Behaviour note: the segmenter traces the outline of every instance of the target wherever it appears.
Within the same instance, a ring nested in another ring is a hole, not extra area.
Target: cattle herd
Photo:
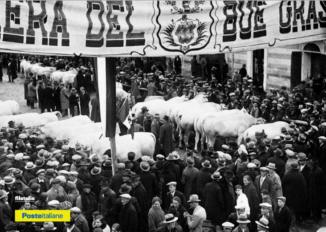
[[[260,100],[252,86],[238,83],[241,90],[235,89],[236,95],[218,87],[216,77],[204,84],[200,79],[195,85],[188,84],[190,90],[165,87],[165,82],[178,82],[179,75],[170,74],[164,79],[161,71],[145,74],[143,80],[148,76],[148,89],[158,89],[168,96],[171,91],[179,93],[169,97],[150,94],[143,102],[135,96],[134,86],[144,87],[135,78],[129,76],[131,87],[130,94],[123,89],[127,82],[123,82],[127,76],[123,67],[124,62],[120,62],[117,71],[124,70],[116,83],[116,94],[117,106],[129,101],[129,130],[116,135],[116,157],[115,172],[112,173],[112,152],[110,139],[104,136],[102,122],[93,122],[87,114],[64,118],[60,111],[21,114],[19,104],[14,100],[0,101],[0,230],[32,232],[42,229],[63,232],[119,232],[199,232],[203,231],[288,232],[293,225],[307,226],[319,221],[326,206],[326,154],[325,120],[318,125],[312,118],[316,118],[315,109],[309,108],[311,103],[298,100],[298,107],[307,107],[296,117],[284,110],[286,103],[279,93],[272,92],[259,110],[257,106]],[[19,65],[25,77],[30,75],[51,83],[74,83],[78,69],[83,67],[69,67],[63,71],[51,66],[45,68],[43,63],[36,63],[23,59]],[[18,209],[70,209],[72,222],[47,222],[43,224],[33,223],[21,225],[14,222],[14,212]],[[34,197],[34,201],[15,202],[16,197]],[[311,111],[311,121],[303,117],[305,111]],[[326,111],[326,106],[322,108],[315,104],[316,109]],[[196,78],[191,78],[190,82],[196,82]],[[220,93],[222,101],[216,98]],[[210,82],[211,87],[203,87]],[[263,114],[268,107],[268,115]]]

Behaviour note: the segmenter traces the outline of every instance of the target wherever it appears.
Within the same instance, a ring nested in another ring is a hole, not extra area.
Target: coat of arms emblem
[[[160,25],[160,29],[158,31],[158,38],[163,49],[170,51],[178,51],[184,54],[194,50],[199,50],[205,47],[209,42],[212,34],[211,31],[211,27],[213,23],[213,19],[210,15],[214,7],[209,1],[171,1],[167,0],[163,2],[158,1],[158,7],[160,11],[157,21]],[[203,11],[208,13],[206,15]]]

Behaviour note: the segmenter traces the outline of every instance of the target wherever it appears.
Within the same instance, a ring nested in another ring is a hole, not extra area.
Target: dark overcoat
[[[173,201],[173,197],[169,191],[166,195],[165,205],[164,210],[166,212],[168,212],[169,207],[170,209],[171,204]],[[174,197],[177,196],[179,197],[181,201],[181,205],[185,206],[186,205],[186,201],[185,197],[183,193],[177,190],[176,190],[174,194]]]
[[[259,212],[259,207],[260,199],[256,189],[252,181],[246,186],[244,186],[243,193],[247,196],[250,209],[250,220],[252,221],[256,219]]]
[[[162,125],[160,129],[160,143],[162,146],[163,152],[165,156],[167,156],[174,150],[173,139],[173,128],[172,123],[168,122]]]
[[[324,171],[325,174],[326,172],[326,144],[321,144],[323,145],[319,145],[319,147],[317,149],[318,153],[317,151],[317,156],[316,158],[318,159],[320,168]]]
[[[116,199],[116,195],[114,191],[108,188],[106,191],[102,191],[99,196],[99,202],[98,209],[101,215],[103,215],[104,218],[107,224],[108,224],[111,228],[114,223],[114,216],[110,213],[110,209],[112,208],[115,203]]]
[[[121,231],[124,232],[136,232],[138,227],[138,224],[137,213],[134,207],[131,203],[132,202],[128,202],[126,205],[122,206],[120,211],[119,218],[119,223],[121,227]]]
[[[43,91],[44,102],[44,106],[45,110],[47,108],[53,108],[54,101],[53,96],[54,96],[54,92],[52,88],[50,87],[46,87]]]
[[[306,182],[303,175],[297,170],[292,170],[285,174],[285,175],[282,180],[282,186],[283,194],[286,198],[286,205],[295,211],[302,211],[302,212],[306,211],[307,207],[307,199],[308,201],[307,193],[307,189]]]
[[[212,181],[211,176],[212,174],[210,169],[208,168],[202,168],[200,171],[195,174],[194,182],[192,188],[192,193],[196,194],[200,197],[198,198],[202,200],[204,192],[206,184],[210,183]],[[203,206],[202,203],[201,201],[200,205]]]
[[[167,193],[169,190],[167,184],[171,182],[175,182],[176,180],[176,178],[174,174],[169,170],[163,170],[161,174],[161,178],[163,179],[161,188],[162,190],[162,205],[165,206],[166,204],[166,199]]]
[[[147,194],[148,200],[148,206],[150,206],[152,201],[153,197],[158,196],[159,196],[159,187],[155,174],[149,171],[150,172],[145,172],[143,171],[139,173],[139,175],[141,178],[141,182],[145,189]]]
[[[142,213],[138,215],[138,226],[137,231],[140,232],[144,232],[148,231],[148,214],[149,208],[147,194],[144,186],[140,183],[132,189],[131,194],[132,196],[136,198],[140,207],[140,209]]]
[[[267,175],[261,187],[260,186],[260,181],[261,175],[260,175],[258,176],[257,176],[255,181],[254,184],[256,188],[258,196],[260,197],[260,200],[262,200],[261,197],[261,191],[264,189],[266,189],[269,193],[270,196],[274,196],[275,194],[275,189],[273,181]]]
[[[217,181],[213,181],[213,182],[206,184],[204,192],[202,201],[207,214],[207,220],[211,221],[213,225],[220,225],[225,221],[223,220],[225,217],[224,200],[221,188],[218,182]]]
[[[309,207],[314,210],[317,209],[325,209],[326,207],[326,181],[325,174],[321,168],[320,167],[316,167],[314,168],[313,168],[309,177],[309,181],[307,182],[309,201]]]
[[[292,214],[289,208],[286,205],[280,210],[278,205],[274,213],[275,225],[275,231],[280,232],[289,232],[292,221]]]
[[[90,95],[86,92],[84,94],[80,94],[80,101],[81,111],[81,115],[85,115],[89,116],[90,113],[89,110]]]

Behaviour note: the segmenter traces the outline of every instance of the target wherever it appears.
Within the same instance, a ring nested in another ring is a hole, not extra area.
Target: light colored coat
[[[275,194],[273,195],[271,195],[271,197],[273,201],[274,205],[277,205],[277,197],[283,196],[282,185],[282,184],[281,180],[279,176],[275,171],[273,175],[269,174],[270,179],[271,179],[274,184]]]
[[[61,108],[63,110],[69,109],[69,92],[64,86],[61,90],[60,94]]]
[[[57,196],[59,195],[63,195],[65,196],[65,200],[67,200],[67,195],[62,186],[59,186],[58,193],[59,191],[59,194],[55,191],[53,187],[47,191],[48,197],[48,202],[52,200],[56,200]]]
[[[207,217],[206,212],[204,208],[198,205],[195,209],[192,216],[188,217],[187,220],[188,225],[190,230],[190,232],[202,232],[202,229],[203,221],[206,220]]]
[[[76,206],[76,202],[79,195],[80,195],[78,190],[76,189],[73,190],[68,193],[68,200],[72,205],[72,207],[75,207]]]

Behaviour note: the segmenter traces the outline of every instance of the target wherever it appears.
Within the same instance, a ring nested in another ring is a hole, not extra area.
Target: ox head
[[[266,120],[262,118],[257,118],[255,124],[256,125],[265,124],[266,122]]]
[[[198,102],[201,103],[208,102],[208,96],[204,93],[198,93],[194,99]]]
[[[70,71],[74,74],[77,74],[78,73],[77,69],[76,69],[72,67],[68,70]]]

